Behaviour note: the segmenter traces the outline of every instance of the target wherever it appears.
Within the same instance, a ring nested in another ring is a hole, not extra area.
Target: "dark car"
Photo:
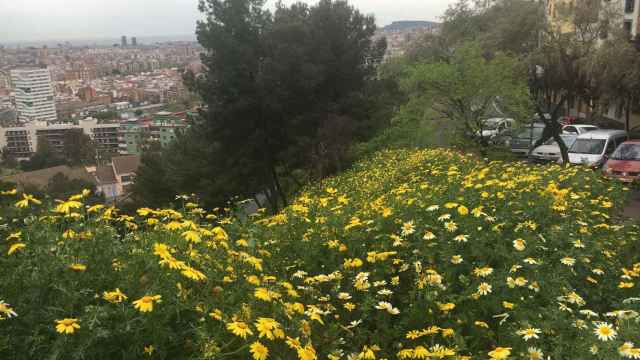
[[[510,146],[512,152],[517,154],[526,156],[531,148],[537,140],[541,138],[545,125],[542,123],[534,123],[526,127],[522,128],[518,131],[515,132],[510,141]]]

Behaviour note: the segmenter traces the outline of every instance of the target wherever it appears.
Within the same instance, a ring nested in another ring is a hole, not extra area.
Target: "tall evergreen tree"
[[[340,161],[346,152],[344,145],[371,130],[367,120],[373,115],[368,106],[377,93],[368,85],[375,80],[375,68],[385,52],[385,42],[373,43],[371,39],[376,29],[373,17],[362,15],[345,1],[322,0],[316,5],[295,4],[288,7],[279,3],[274,14],[264,11],[262,0],[202,0],[199,7],[207,19],[198,23],[198,39],[205,49],[202,59],[206,72],[198,76],[188,73],[185,79],[190,88],[199,94],[205,106],[190,130],[163,154],[168,180],[174,190],[183,193],[197,193],[208,206],[217,206],[232,198],[253,198],[260,194],[267,199],[267,206],[274,211],[287,204],[289,190],[286,184],[299,182],[293,175],[299,168],[320,177],[341,167]],[[339,137],[327,135],[337,131],[342,132]],[[329,156],[335,159],[326,165]]]

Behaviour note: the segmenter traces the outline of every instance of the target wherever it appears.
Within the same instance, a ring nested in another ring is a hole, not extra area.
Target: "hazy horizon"
[[[198,0],[156,0],[152,1],[129,0],[58,0],[22,0],[0,2],[0,44],[39,43],[73,41],[119,40],[121,35],[125,35],[129,38],[135,36],[140,39],[151,37],[190,37],[195,40],[195,22],[202,17],[197,8]],[[351,0],[350,3],[365,14],[373,14],[376,18],[378,26],[383,26],[399,20],[438,21],[452,0]],[[276,0],[268,0],[267,8],[273,8]],[[284,0],[285,4],[293,4],[296,0]],[[304,0],[308,3],[317,3],[313,0]]]

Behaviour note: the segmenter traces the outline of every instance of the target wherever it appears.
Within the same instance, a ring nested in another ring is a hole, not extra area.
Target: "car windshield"
[[[623,144],[618,147],[616,151],[612,154],[611,159],[616,160],[625,160],[630,161],[628,160],[640,161],[640,144]]]
[[[590,154],[594,155],[598,154],[602,154],[607,140],[601,139],[576,139],[568,152],[582,154]]]
[[[530,138],[537,139],[541,137],[542,136],[543,128],[541,127],[534,127],[533,129],[529,128],[527,128],[518,133],[517,138],[527,139]],[[533,137],[532,134],[532,129],[533,131]]]
[[[562,135],[561,137],[567,147],[567,148],[571,148],[577,137],[578,136],[570,135]],[[547,141],[544,145],[557,145],[557,142],[552,138]]]

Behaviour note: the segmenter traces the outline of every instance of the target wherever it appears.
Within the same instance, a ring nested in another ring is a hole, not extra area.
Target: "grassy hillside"
[[[340,359],[543,359],[586,359],[632,358],[640,353],[631,342],[640,343],[638,280],[640,273],[638,227],[617,220],[625,190],[587,170],[482,161],[472,156],[445,150],[382,151],[343,174],[308,189],[292,205],[274,217],[261,213],[244,220],[232,217],[224,210],[208,212],[186,197],[183,209],[139,209],[136,217],[118,215],[116,208],[85,207],[82,194],[50,207],[11,191],[0,196],[2,215],[0,269],[0,358],[23,359]]]

